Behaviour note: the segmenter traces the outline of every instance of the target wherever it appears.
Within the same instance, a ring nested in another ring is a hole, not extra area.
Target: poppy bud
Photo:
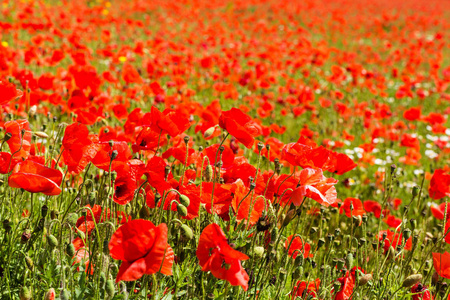
[[[346,264],[348,269],[352,269],[353,267],[353,263],[354,259],[352,254],[350,253],[348,253],[346,257]]]
[[[182,216],[187,216],[188,212],[187,208],[185,208],[187,207],[179,203],[177,203],[177,212]]]
[[[190,139],[190,137],[186,135],[183,139],[186,145],[187,145]]]
[[[85,233],[79,229],[77,227],[76,229],[79,236],[82,240],[85,240]]]
[[[140,218],[145,219],[149,217],[150,215],[150,213],[148,207],[145,205],[143,205],[140,210],[139,213]]]
[[[35,136],[42,138],[48,139],[47,138],[49,137],[46,133],[41,131],[36,131],[38,132],[34,132]]]
[[[47,205],[43,205],[41,208],[41,214],[42,218],[45,218],[48,212],[48,207]]]
[[[271,235],[271,239],[272,241],[276,241],[276,240],[278,236],[278,228],[275,226],[272,230]]]
[[[78,217],[76,213],[69,213],[66,218],[67,222],[68,223],[72,226],[74,226],[76,223],[78,219]]]
[[[100,274],[100,286],[103,287],[105,285],[106,281],[106,277],[105,272],[102,271]]]
[[[111,298],[114,296],[115,292],[114,281],[112,280],[108,280],[106,281],[105,290],[106,294]]]
[[[185,206],[188,207],[190,203],[190,201],[189,197],[185,195],[181,195],[180,198],[180,203]]]
[[[50,288],[46,294],[45,295],[44,300],[54,300],[55,298],[55,292],[54,288]]]
[[[412,194],[414,198],[417,196],[418,196],[420,189],[420,187],[416,186],[415,185],[412,189]]]
[[[327,237],[328,242],[332,242],[334,239],[335,238],[334,235],[330,234],[328,234]]]
[[[30,271],[33,271],[34,268],[34,264],[32,260],[29,256],[25,256],[25,261],[26,265]]]
[[[364,286],[365,285],[370,281],[373,279],[373,275],[371,274],[366,274],[364,275],[360,278],[358,283],[360,286]]]
[[[420,282],[422,279],[423,278],[421,274],[415,274],[408,276],[403,282],[401,287],[408,288]]]
[[[262,258],[264,254],[264,248],[259,246],[255,246],[253,252],[254,258]]]
[[[294,261],[294,267],[298,267],[303,265],[303,255],[297,255],[297,256]]]
[[[52,249],[58,246],[58,241],[56,237],[51,234],[50,233],[47,237],[47,241],[49,245]]]
[[[56,210],[52,210],[50,216],[52,220],[54,220],[58,218],[58,212]]]
[[[109,265],[109,268],[112,273],[113,273],[117,272],[118,268],[116,264],[114,263],[113,263]]]
[[[292,220],[295,216],[295,211],[296,210],[292,209],[291,210],[290,209],[283,220],[283,224],[282,224],[284,227],[288,225]]]
[[[31,237],[31,232],[28,230],[26,230],[22,233],[21,238],[21,243],[25,244],[25,243],[29,242],[28,241]]]
[[[69,300],[70,296],[69,292],[67,290],[63,289],[64,290],[61,290],[60,296],[60,300]]]
[[[66,254],[70,257],[71,257],[71,258],[75,256],[75,248],[73,244],[71,243],[67,243],[65,249]]]
[[[203,135],[204,135],[204,138],[208,138],[213,135],[215,131],[215,127],[211,127],[209,128],[205,131]]]
[[[30,300],[32,298],[32,294],[30,290],[27,288],[29,287],[23,286],[20,291],[19,296],[20,300]]]
[[[432,284],[435,285],[439,283],[439,278],[440,280],[439,274],[435,271],[432,276]]]
[[[4,141],[6,142],[7,141],[12,137],[12,134],[9,132],[7,132],[4,137],[3,140]]]
[[[193,237],[193,232],[191,228],[185,224],[184,223],[181,227],[182,233],[183,236],[189,240],[191,240]]]

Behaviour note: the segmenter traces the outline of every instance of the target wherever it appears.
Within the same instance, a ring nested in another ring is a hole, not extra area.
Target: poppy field
[[[266,0],[187,0],[177,1],[109,0],[2,0],[0,8],[0,299],[305,299],[337,300],[358,299],[450,299],[450,0],[320,0],[290,1]]]

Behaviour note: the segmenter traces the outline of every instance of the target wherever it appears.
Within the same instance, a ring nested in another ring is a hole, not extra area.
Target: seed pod
[[[29,287],[23,286],[20,291],[19,296],[20,300],[30,300],[32,298],[32,294],[30,290],[27,288]]]
[[[74,257],[75,253],[75,248],[73,244],[71,243],[67,243],[65,249],[66,254],[70,257]]]
[[[423,276],[420,274],[415,274],[408,276],[403,282],[401,287],[408,288],[418,283],[422,280]]]
[[[47,242],[52,249],[57,247],[58,245],[58,241],[56,237],[51,234],[50,233],[47,237]]]
[[[373,275],[371,274],[366,274],[360,278],[358,283],[360,286],[364,286],[365,285],[370,281],[373,279]]]
[[[318,240],[318,245],[317,243],[318,249],[322,247],[325,243],[325,239],[321,238]]]
[[[187,207],[179,203],[177,203],[177,212],[182,216],[187,216],[188,212],[187,208],[185,208]]]
[[[211,182],[212,180],[213,173],[213,169],[211,165],[208,164],[205,169],[203,175],[203,180],[206,182]]]
[[[181,227],[182,235],[189,240],[191,240],[193,237],[193,232],[191,228],[185,224],[184,223]]]
[[[45,295],[44,300],[54,300],[56,295],[55,292],[54,288],[50,288]]]
[[[114,281],[112,280],[108,280],[106,281],[105,290],[106,294],[111,298],[114,296],[115,292]]]
[[[180,203],[186,207],[188,207],[190,203],[190,201],[189,197],[185,195],[181,195],[180,198]]]

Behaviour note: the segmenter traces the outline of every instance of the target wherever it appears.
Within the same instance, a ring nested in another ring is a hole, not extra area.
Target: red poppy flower
[[[26,160],[26,161],[19,163],[14,167],[13,172],[10,176],[8,182],[10,187],[17,188],[21,188],[32,193],[42,193],[46,195],[56,195],[60,194],[61,190],[60,186],[62,181],[62,173],[55,169],[50,168],[31,160]]]
[[[248,283],[249,277],[247,273],[241,266],[241,260],[246,260],[250,258],[248,256],[234,249],[229,245],[226,237],[219,225],[214,223],[207,226],[201,233],[196,254],[203,272],[207,272],[210,271],[217,279],[227,280],[232,286],[242,286],[244,290],[248,290]]]
[[[446,203],[442,203],[439,205],[437,205],[433,203],[430,208],[431,212],[432,212],[433,216],[440,220],[442,220],[444,219]],[[450,204],[447,204],[447,220],[450,219]]]
[[[15,85],[6,80],[0,80],[0,105],[2,105],[8,103],[8,102],[17,98],[22,97],[23,93],[21,90],[17,89]]]
[[[285,243],[285,247],[288,251],[288,254],[294,259],[298,256],[296,255],[303,254],[303,258],[312,257],[314,256],[308,252],[312,249],[311,248],[310,244],[306,243],[303,244],[302,239],[298,236],[290,235],[292,236],[289,236]]]
[[[433,264],[436,271],[440,276],[446,278],[450,279],[450,253],[446,252],[442,254],[438,253],[432,253],[433,255]]]
[[[322,170],[316,169],[307,168],[300,171],[300,179],[298,183],[299,185],[292,193],[291,198],[293,204],[297,206],[301,205],[304,197],[310,198],[325,206],[329,206],[335,204],[337,201],[337,194],[336,190],[334,186],[338,181],[332,178],[326,178],[323,174]]]
[[[78,175],[87,165],[90,162],[94,159],[100,146],[98,143],[98,136],[94,135],[90,135],[86,125],[75,123],[67,126],[62,143],[63,147],[63,156],[64,162],[68,167],[69,172],[73,172]]]
[[[298,281],[292,293],[292,298],[300,297],[303,299],[307,299],[309,295],[314,296],[312,297],[317,297],[317,291],[319,290],[320,284],[321,283],[320,279],[315,279],[317,280],[309,282],[303,281]]]
[[[9,146],[11,153],[13,157],[18,159],[20,158],[27,159],[30,153],[31,145],[31,136],[32,136],[28,120],[24,119],[20,120],[9,121],[4,124],[5,134],[11,134],[11,138],[7,142]]]
[[[380,218],[382,210],[381,204],[378,203],[378,202],[370,200],[366,200],[368,201],[364,201],[363,206],[365,211],[368,212],[372,212],[376,218]]]
[[[411,289],[411,293],[414,293],[414,295],[412,295],[412,300],[433,300],[434,298],[427,286],[426,286],[421,283],[416,283]]]
[[[241,109],[233,108],[228,111],[223,111],[219,119],[219,126],[224,129],[233,136],[246,147],[250,149],[253,145],[254,141],[254,137],[260,134],[260,130],[254,121],[247,115],[240,110]]]
[[[166,224],[162,224],[155,226],[151,221],[140,220],[133,220],[119,227],[112,236],[109,245],[109,249],[111,257],[117,260],[123,260],[116,278],[116,282],[122,281],[133,281],[139,279],[145,274],[152,274],[160,272],[166,275],[172,275],[171,269],[174,258],[173,251],[167,242],[167,228]]]
[[[336,292],[337,291],[332,290],[332,293],[336,293],[333,299],[336,300],[347,300],[351,299],[356,282],[356,278],[355,271],[356,273],[357,269],[355,266],[351,271],[347,271],[345,275],[345,276],[342,277],[337,279],[338,283],[339,281],[341,285],[340,290]]]
[[[344,200],[343,204],[340,209],[340,211],[341,215],[344,211],[346,215],[346,216],[350,218],[353,216],[359,216],[364,214],[365,212],[363,206],[363,205],[360,199],[348,197]]]
[[[429,189],[429,194],[432,199],[440,199],[446,196],[449,197],[450,195],[450,174],[448,174],[442,169],[436,169],[431,179]]]
[[[386,238],[384,241],[384,245],[382,245],[385,253],[387,252],[390,246],[391,246],[395,249],[398,245],[403,243],[402,236],[402,234],[396,233],[393,232],[388,229],[389,230],[384,230],[379,232],[378,237],[379,241],[383,242],[383,235],[386,234]],[[412,239],[411,237],[406,241],[405,248],[406,250],[410,250],[412,246]]]
[[[190,127],[190,123],[188,118],[184,115],[181,112],[167,109],[162,112],[159,111],[156,107],[152,106],[151,113],[152,122],[152,126],[159,134],[159,131],[167,132],[172,138],[182,133]]]

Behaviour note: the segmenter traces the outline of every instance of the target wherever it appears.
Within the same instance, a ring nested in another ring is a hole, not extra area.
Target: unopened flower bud
[[[185,206],[188,207],[190,203],[190,201],[189,197],[185,195],[181,195],[180,198],[180,203]]]
[[[26,265],[30,271],[33,271],[34,268],[34,264],[32,260],[29,256],[25,256],[25,261]]]
[[[75,256],[75,248],[73,244],[71,243],[67,243],[65,249],[66,254],[71,258]]]
[[[54,300],[56,295],[55,292],[54,288],[50,288],[45,295],[44,300]]]
[[[215,131],[215,127],[211,127],[209,128],[205,131],[203,135],[205,137],[203,138],[208,138],[212,136],[213,135]]]
[[[191,240],[193,237],[193,232],[191,228],[185,224],[184,223],[181,227],[182,234],[186,239]]]
[[[179,203],[177,203],[177,212],[182,216],[187,216],[188,212],[187,208],[185,208],[187,207]]]
[[[371,274],[366,274],[362,276],[359,280],[359,285],[362,286],[366,285],[367,283],[373,279],[373,275]]]
[[[415,274],[408,276],[403,282],[401,287],[408,288],[420,282],[422,279],[423,278],[421,274]]]
[[[49,245],[52,249],[57,247],[58,245],[58,241],[56,237],[54,235],[50,234],[47,237],[47,241]]]
[[[20,291],[19,294],[19,296],[20,300],[30,300],[32,298],[32,294],[30,290],[27,288],[29,287],[23,286]]]
[[[105,291],[107,295],[111,298],[113,297],[115,293],[114,280],[107,280],[105,286]]]

